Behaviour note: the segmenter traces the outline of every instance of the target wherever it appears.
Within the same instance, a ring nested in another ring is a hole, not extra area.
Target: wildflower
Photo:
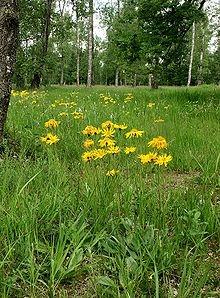
[[[55,144],[56,143],[60,140],[57,136],[50,133],[48,133],[45,137],[41,137],[41,141],[49,145]]]
[[[19,96],[19,91],[11,90],[11,95],[14,96]]]
[[[76,111],[70,114],[72,114],[74,118],[74,119],[78,119],[83,120],[84,118],[84,116],[82,112],[78,112]]]
[[[148,152],[150,153],[146,154],[142,154],[137,157],[140,159],[140,160],[142,164],[151,163],[149,162],[155,161],[155,160],[157,157],[157,153]]]
[[[128,94],[127,94],[126,98],[124,100],[125,103],[129,102],[134,98],[132,94],[130,93]]]
[[[103,122],[101,125],[102,129],[110,129],[114,128],[114,123],[113,125],[112,121],[105,121],[107,122]]]
[[[86,139],[83,144],[84,147],[87,148],[88,148],[94,145],[94,141],[91,139]]]
[[[107,153],[104,149],[96,149],[92,151],[94,159],[100,159],[104,157]]]
[[[117,129],[122,130],[127,129],[128,126],[124,124],[120,125],[121,124],[114,124],[114,128]]]
[[[101,139],[97,142],[99,142],[100,147],[107,147],[114,146],[116,142],[113,140],[109,138],[103,138],[105,139]]]
[[[90,136],[99,134],[101,130],[91,125],[87,126],[86,127],[82,132],[84,135],[88,135]]]
[[[137,137],[141,137],[143,135],[144,131],[141,131],[136,129],[132,129],[131,131],[125,134],[126,138]]]
[[[63,117],[64,115],[65,117],[68,116],[68,113],[66,112],[63,112],[59,113],[59,116]]]
[[[119,170],[111,169],[113,170],[109,170],[106,174],[106,176],[110,176],[108,177],[113,176],[114,176],[119,173]]]
[[[165,155],[161,155],[157,156],[156,161],[155,159],[155,164],[160,165],[158,166],[164,165],[166,167],[169,161],[170,162],[172,160],[172,156],[171,155],[163,154]]]
[[[109,129],[103,129],[102,132],[102,136],[104,137],[111,138],[109,137],[114,137],[115,130],[113,129],[115,128],[111,128]]]
[[[92,160],[94,157],[92,151],[87,151],[82,154],[82,158],[84,162],[88,162]]]
[[[107,153],[110,154],[118,154],[120,152],[120,148],[117,146],[112,146],[108,148]]]
[[[51,119],[46,122],[45,123],[45,127],[48,128],[57,128],[60,122],[59,122],[54,119]]]
[[[20,92],[20,96],[22,97],[26,97],[29,96],[29,92],[26,90],[24,90]]]
[[[155,123],[159,123],[164,122],[164,119],[159,118],[154,120]]]
[[[148,141],[148,146],[151,147],[159,149],[166,149],[168,145],[166,139],[164,137],[160,136],[159,136],[155,138],[149,142]]]
[[[147,107],[149,108],[153,108],[155,105],[156,104],[151,102],[149,103],[148,103]]]
[[[134,153],[136,151],[136,147],[126,147],[124,150],[125,153],[127,154]]]

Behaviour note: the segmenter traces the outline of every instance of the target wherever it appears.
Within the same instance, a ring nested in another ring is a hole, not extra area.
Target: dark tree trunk
[[[44,22],[42,34],[42,46],[41,53],[39,56],[39,58],[38,69],[36,70],[31,83],[31,87],[34,88],[39,88],[40,84],[42,80],[43,72],[45,66],[46,58],[48,50],[48,44],[50,32],[51,15],[52,11],[52,6],[53,0],[44,0],[45,2],[45,7]]]
[[[16,59],[16,53],[18,45],[19,22],[18,15],[18,4],[17,0],[1,0],[0,5],[0,145],[3,140],[4,126],[6,121],[11,91],[11,81],[13,74],[14,66]]]

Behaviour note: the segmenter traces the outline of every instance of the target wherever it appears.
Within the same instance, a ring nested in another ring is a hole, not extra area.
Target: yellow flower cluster
[[[125,154],[127,154],[127,155],[135,152],[136,151],[136,147],[126,147],[124,150]]]
[[[172,156],[170,155],[164,154],[160,155],[156,152],[150,152],[146,154],[142,154],[138,156],[142,164],[147,164],[152,162],[157,165],[162,166],[162,165],[167,166],[168,163],[172,160]],[[168,144],[165,138],[161,136],[157,136],[159,137],[153,138],[149,143],[148,141],[148,146],[159,150],[163,149],[167,149],[168,145]]]
[[[101,135],[102,138],[97,141],[97,143],[101,149],[95,149],[87,151],[82,154],[82,158],[85,162],[93,160],[100,159],[109,154],[117,155],[121,150],[116,144],[115,135],[116,129],[121,130],[127,128],[127,125],[114,124],[112,121],[104,121],[99,128],[91,125],[87,126],[82,132],[84,135],[93,136]],[[162,165],[167,166],[168,162],[172,161],[172,156],[165,154],[160,155],[156,152],[150,152],[146,154],[142,154],[138,155],[141,163],[144,164],[153,163],[157,165]],[[165,138],[160,136],[154,138],[148,142],[148,146],[158,150],[167,149],[168,144]],[[143,135],[144,131],[134,128],[125,134],[125,138],[137,138]],[[82,145],[87,149],[95,145],[95,141],[91,139],[86,139]],[[136,152],[137,148],[133,146],[129,147],[125,147],[123,150],[126,155]]]
[[[145,131],[141,131],[134,128],[135,129],[133,129],[127,133],[125,135],[126,138],[130,138],[135,137],[137,138],[142,136],[144,132]]]
[[[149,108],[153,108],[155,105],[156,104],[151,102],[149,103],[148,103],[147,107]]]
[[[82,155],[82,157],[83,161],[87,162],[93,160],[94,158],[94,160],[103,158],[107,153],[106,150],[102,149],[95,149],[93,150],[84,152]]]
[[[106,176],[112,177],[118,174],[119,172],[119,170],[111,169],[113,170],[109,170],[106,174]]]
[[[45,127],[48,128],[57,128],[60,123],[61,122],[54,120],[56,119],[51,119],[46,122],[45,123]]]
[[[151,147],[158,149],[166,149],[168,146],[167,142],[165,138],[161,136],[157,136],[159,137],[153,138],[149,143],[148,141],[148,146]]]
[[[84,116],[82,112],[78,112],[76,111],[70,114],[72,114],[74,118],[75,119],[79,120],[77,119],[82,120],[84,119]]]
[[[51,145],[56,143],[60,140],[59,139],[56,135],[51,134],[53,133],[49,133],[44,137],[42,137],[40,138],[42,142],[48,145]]]
[[[105,105],[113,103],[114,105],[116,102],[116,100],[112,97],[109,95],[100,94],[100,99]]]
[[[92,136],[94,135],[98,135],[101,131],[102,130],[91,125],[87,126],[86,127],[82,132],[84,135]]]
[[[131,101],[134,97],[131,93],[128,93],[125,99],[124,100],[125,103],[127,103]]]
[[[102,138],[97,141],[98,145],[103,149],[96,149],[89,151],[84,152],[82,155],[82,159],[85,161],[90,161],[94,159],[102,158],[106,155],[110,154],[115,155],[119,153],[120,152],[120,148],[116,145],[116,141],[114,138],[114,134],[116,133],[116,129],[120,130],[119,131],[127,128],[127,126],[123,124],[115,124],[111,121],[106,121],[101,124],[101,127],[95,127],[91,125],[87,126],[86,127],[82,132],[84,135],[91,136],[95,136],[101,134]],[[94,141],[92,139],[88,139],[84,141],[83,145],[85,148],[89,148],[93,146],[94,145]]]
[[[160,118],[156,119],[153,121],[156,123],[160,123],[164,122],[164,119]]]
[[[27,90],[19,91],[12,90],[11,93],[12,96],[24,97],[28,97],[30,94],[31,93]],[[33,95],[33,92],[32,93]]]
[[[55,144],[60,140],[57,135],[55,135],[51,133],[47,133],[47,135],[40,138],[41,142],[46,144],[49,145]],[[46,128],[50,128],[54,129],[58,127],[60,122],[55,120],[56,119],[51,119],[47,121],[46,121],[44,125]]]

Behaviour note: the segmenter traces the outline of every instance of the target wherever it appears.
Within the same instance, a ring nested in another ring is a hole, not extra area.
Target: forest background
[[[215,1],[135,1],[131,0],[121,1],[65,0],[20,0],[20,44],[18,52],[14,83],[21,88],[28,86],[37,87],[41,84],[45,85],[52,84],[69,85],[78,84],[120,85],[147,85],[150,79],[152,85],[196,85],[204,83],[209,84],[218,84],[220,69],[219,4]]]

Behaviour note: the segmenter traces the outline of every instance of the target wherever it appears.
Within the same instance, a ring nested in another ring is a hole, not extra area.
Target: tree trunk
[[[4,126],[6,121],[11,91],[11,81],[14,69],[14,65],[16,60],[16,53],[18,46],[19,21],[18,16],[18,5],[17,0],[1,0],[0,7],[0,145],[3,140]]]
[[[39,59],[40,59],[38,69],[35,71],[33,79],[31,83],[31,87],[34,88],[39,88],[41,81],[42,81],[43,71],[45,67],[47,53],[48,51],[48,44],[50,32],[51,15],[52,11],[52,6],[53,0],[44,0],[45,2],[45,7],[44,22],[42,36],[42,46],[41,53]]]
[[[134,77],[134,82],[133,86],[136,87],[137,85],[137,74],[135,72]]]
[[[76,49],[77,53],[76,70],[76,81],[78,87],[80,84],[80,30],[79,23],[80,19],[79,10],[79,0],[76,0]]]
[[[62,52],[61,57],[61,70],[60,81],[60,85],[63,85],[64,83],[64,57]]]
[[[192,31],[192,41],[191,50],[190,61],[188,75],[188,79],[187,86],[190,86],[191,82],[192,75],[192,71],[193,59],[194,55],[195,41],[195,22],[193,22]]]
[[[198,70],[198,74],[197,85],[201,85],[203,82],[203,63],[204,57],[205,41],[205,33],[203,29],[202,31],[202,45],[200,54],[200,58]]]
[[[120,14],[120,0],[117,0],[117,11],[119,17]]]
[[[157,83],[156,76],[155,75],[151,73],[150,75],[149,73],[149,88],[154,89],[158,89],[158,84]]]
[[[93,71],[93,50],[94,46],[93,35],[93,0],[89,0],[89,26],[88,43],[88,69],[87,86],[90,87],[91,87],[93,82],[92,83]]]
[[[119,70],[117,67],[115,75],[115,87],[118,87],[119,83]]]

